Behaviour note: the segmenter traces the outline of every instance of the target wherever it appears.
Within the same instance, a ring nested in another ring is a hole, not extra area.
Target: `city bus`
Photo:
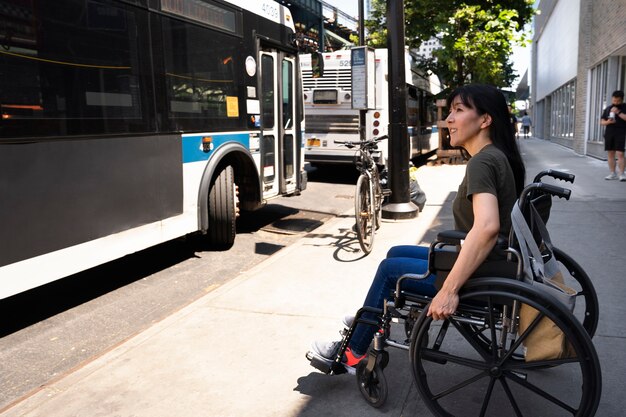
[[[314,164],[340,164],[353,163],[354,153],[334,141],[358,141],[360,137],[359,128],[359,110],[352,110],[351,81],[351,50],[338,50],[334,52],[323,52],[324,72],[322,77],[313,77],[310,55],[302,54],[300,58],[303,84],[305,115],[305,161]],[[438,145],[438,136],[436,124],[436,107],[433,95],[440,91],[433,91],[431,79],[418,69],[412,56],[407,51],[405,55],[407,99],[407,123],[411,159],[435,151]],[[366,111],[365,132],[366,139],[388,134],[389,113],[388,94],[388,72],[387,49],[375,49],[375,108]],[[382,159],[381,164],[386,165],[388,140],[379,143]]]
[[[254,210],[273,197],[297,195],[306,188],[302,142],[303,120],[302,90],[293,17],[287,8],[271,0],[0,0],[0,295],[2,299],[189,233],[203,233],[210,244],[227,248],[234,243],[238,210]]]

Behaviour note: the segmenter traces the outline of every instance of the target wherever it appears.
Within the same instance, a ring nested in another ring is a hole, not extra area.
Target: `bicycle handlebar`
[[[333,143],[343,145],[350,149],[354,148],[358,146],[362,148],[367,148],[372,146],[383,140],[388,138],[388,135],[381,135],[383,136],[376,137],[368,140],[362,141],[341,141],[335,140]]]

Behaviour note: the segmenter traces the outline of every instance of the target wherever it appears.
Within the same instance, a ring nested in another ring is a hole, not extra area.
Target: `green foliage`
[[[406,44],[412,48],[418,48],[422,42],[437,36],[443,48],[433,53],[434,59],[426,61],[421,65],[437,74],[444,83],[452,87],[470,82],[488,83],[501,87],[510,86],[516,75],[509,61],[515,44],[523,45],[529,42],[521,30],[533,15],[532,0],[404,0]],[[385,47],[387,31],[386,12],[387,0],[373,0],[371,18],[365,23],[369,33],[368,44],[375,47]]]

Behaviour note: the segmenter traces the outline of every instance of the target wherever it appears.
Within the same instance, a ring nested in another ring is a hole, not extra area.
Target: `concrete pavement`
[[[335,218],[230,282],[108,352],[0,412],[3,417],[36,416],[269,416],[424,416],[429,414],[413,386],[406,352],[390,349],[390,364],[385,373],[390,386],[389,399],[381,410],[371,408],[362,399],[353,377],[346,375],[328,377],[313,369],[303,357],[313,339],[337,339],[342,315],[354,312],[361,304],[376,268],[391,245],[429,242],[437,231],[452,228],[451,203],[466,166],[422,166],[418,171],[419,181],[428,198],[424,211],[415,219],[395,222],[387,220],[377,233],[373,253],[363,258],[352,230],[353,220],[351,211]],[[566,169],[577,175],[571,201],[556,201],[549,226],[554,242],[577,260],[593,279],[600,299],[601,313],[600,322],[594,342],[602,365],[604,390],[598,416],[621,416],[626,405],[621,386],[626,372],[626,310],[624,277],[626,242],[626,182],[605,181],[606,162],[579,156],[561,146],[534,139],[522,139],[520,143],[526,160],[529,180],[542,168]]]

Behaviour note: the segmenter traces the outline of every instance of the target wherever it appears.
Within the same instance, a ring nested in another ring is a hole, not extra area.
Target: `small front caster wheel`
[[[383,405],[387,398],[388,392],[388,386],[379,361],[378,360],[371,372],[367,370],[368,359],[361,361],[356,368],[357,385],[361,393],[369,404],[375,408],[379,408]]]

